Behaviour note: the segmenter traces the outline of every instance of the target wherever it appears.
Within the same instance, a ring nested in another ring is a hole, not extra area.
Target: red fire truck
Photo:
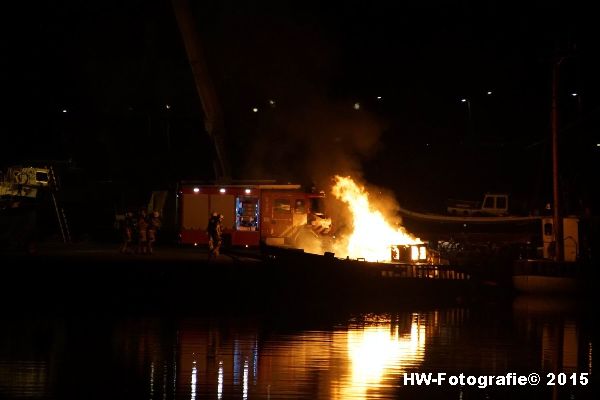
[[[331,227],[331,221],[318,211],[318,199],[323,198],[325,193],[307,193],[302,190],[300,185],[284,184],[254,184],[214,185],[188,183],[181,183],[177,195],[180,240],[182,244],[202,245],[208,243],[207,227],[210,216],[214,213],[223,214],[223,234],[226,245],[251,247],[257,246],[262,242],[271,245],[293,245],[296,238],[303,232],[310,232],[315,235],[326,235]]]

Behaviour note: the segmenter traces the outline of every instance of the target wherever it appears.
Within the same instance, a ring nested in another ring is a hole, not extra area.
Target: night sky
[[[234,179],[276,179],[324,186],[333,172],[358,174],[367,182],[393,190],[400,203],[410,208],[438,211],[449,197],[481,198],[485,191],[508,191],[525,208],[539,207],[551,198],[550,137],[551,72],[555,56],[568,56],[560,70],[559,99],[563,188],[570,212],[599,204],[595,173],[600,155],[599,113],[600,95],[599,25],[591,8],[573,1],[512,2],[508,1],[310,2],[191,1],[193,16],[225,123],[225,146]],[[202,109],[170,1],[107,1],[29,2],[3,13],[2,58],[4,97],[0,159],[1,167],[37,160],[68,160],[96,181],[126,182],[140,191],[171,187],[180,179],[214,180],[211,143],[204,130]]]

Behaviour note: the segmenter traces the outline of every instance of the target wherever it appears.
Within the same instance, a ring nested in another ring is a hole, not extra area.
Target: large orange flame
[[[331,191],[334,196],[348,205],[352,218],[353,232],[335,248],[336,254],[353,258],[363,258],[368,261],[390,261],[391,245],[402,245],[422,243],[419,239],[406,232],[403,227],[394,227],[387,222],[382,212],[374,208],[369,201],[369,196],[364,187],[357,185],[351,177],[343,177],[335,175],[335,183]]]

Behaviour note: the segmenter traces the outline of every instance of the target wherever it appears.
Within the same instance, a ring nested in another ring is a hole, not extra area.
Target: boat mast
[[[561,263],[564,259],[563,254],[563,238],[562,240],[563,223],[561,215],[560,200],[558,162],[558,91],[559,68],[565,57],[559,57],[554,63],[552,77],[552,95],[551,118],[552,146],[553,181],[553,221],[555,241],[555,260]]]

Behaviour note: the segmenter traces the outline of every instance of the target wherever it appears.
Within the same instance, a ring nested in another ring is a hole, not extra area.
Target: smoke
[[[336,174],[361,176],[361,161],[371,156],[376,151],[382,124],[366,111],[354,109],[351,102],[329,102],[319,98],[312,98],[303,105],[295,105],[276,112],[269,121],[264,123],[254,144],[251,158],[247,164],[258,170],[260,174],[276,174],[278,178],[293,181],[310,182],[321,188],[330,186],[330,179]]]
[[[295,245],[296,247],[304,250],[305,252],[315,254],[322,254],[327,251],[331,251],[333,248],[328,247],[324,240],[324,238],[314,235],[305,234],[295,239]]]
[[[376,150],[383,123],[369,111],[369,104],[363,103],[362,88],[353,88],[355,79],[347,75],[347,59],[339,38],[326,21],[307,19],[302,6],[290,8],[282,5],[274,8],[254,4],[245,12],[240,12],[239,5],[218,2],[219,6],[210,12],[199,13],[199,17],[211,15],[210,19],[200,24],[215,82],[224,113],[228,148],[235,177],[241,179],[276,179],[280,181],[308,184],[312,183],[321,188],[330,187],[329,179],[335,174],[361,175],[361,162]],[[355,102],[361,102],[361,109],[355,109]],[[312,14],[309,6],[305,11]]]

